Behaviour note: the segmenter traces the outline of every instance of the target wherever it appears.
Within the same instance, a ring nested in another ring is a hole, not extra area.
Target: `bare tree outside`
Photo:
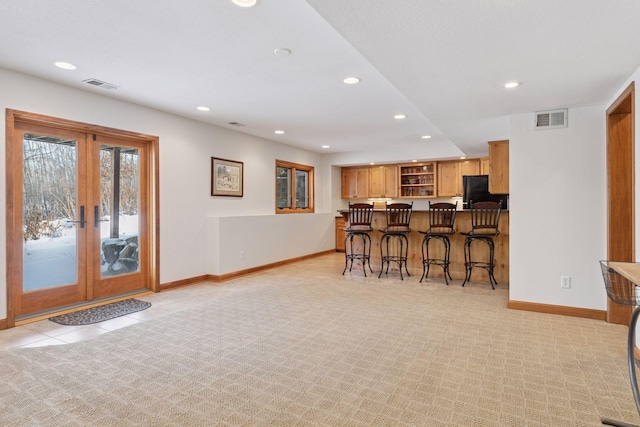
[[[75,186],[76,164],[76,154],[75,141],[56,140],[57,143],[52,143],[53,138],[26,134],[24,141],[24,206],[25,240],[37,240],[43,235],[54,236],[57,231],[64,226],[65,220],[74,219],[76,215],[76,190]]]
[[[65,226],[65,222],[77,219],[76,204],[77,197],[76,178],[76,152],[75,141],[66,140],[31,134],[25,134],[24,143],[24,208],[25,240],[36,240],[44,236],[55,237],[56,232]],[[122,150],[120,154],[120,163],[119,214],[134,215],[138,213],[138,154],[136,150]],[[114,175],[112,146],[100,149],[100,217],[112,216],[113,179]]]

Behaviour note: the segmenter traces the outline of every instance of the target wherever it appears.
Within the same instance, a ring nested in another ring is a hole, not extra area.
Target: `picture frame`
[[[211,196],[243,197],[243,162],[213,157],[212,156],[211,161],[212,168],[211,171]]]

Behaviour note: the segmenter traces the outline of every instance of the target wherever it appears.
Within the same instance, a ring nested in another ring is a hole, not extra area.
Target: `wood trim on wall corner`
[[[544,304],[528,302],[509,300],[507,307],[512,309],[535,312],[549,314],[553,314],[585,318],[605,321],[607,316],[607,311],[603,310],[599,310],[573,307]]]
[[[210,280],[210,275],[200,275],[202,276],[197,276],[190,278],[180,280],[166,283],[160,285],[157,291],[164,291],[177,288],[199,283],[205,282]]]

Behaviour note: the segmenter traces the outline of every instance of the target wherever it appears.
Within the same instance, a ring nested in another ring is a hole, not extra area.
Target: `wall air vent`
[[[108,90],[117,89],[119,88],[119,86],[93,78],[88,79],[84,80],[81,82],[85,83]]]
[[[568,109],[560,109],[559,110],[555,110],[535,112],[535,120],[534,129],[543,129],[564,128],[568,126]]]

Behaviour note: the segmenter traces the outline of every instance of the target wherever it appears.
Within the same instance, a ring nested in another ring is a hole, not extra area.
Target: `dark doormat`
[[[62,325],[84,325],[96,323],[144,310],[150,307],[151,303],[134,299],[129,299],[117,302],[75,312],[49,318],[49,320]]]

